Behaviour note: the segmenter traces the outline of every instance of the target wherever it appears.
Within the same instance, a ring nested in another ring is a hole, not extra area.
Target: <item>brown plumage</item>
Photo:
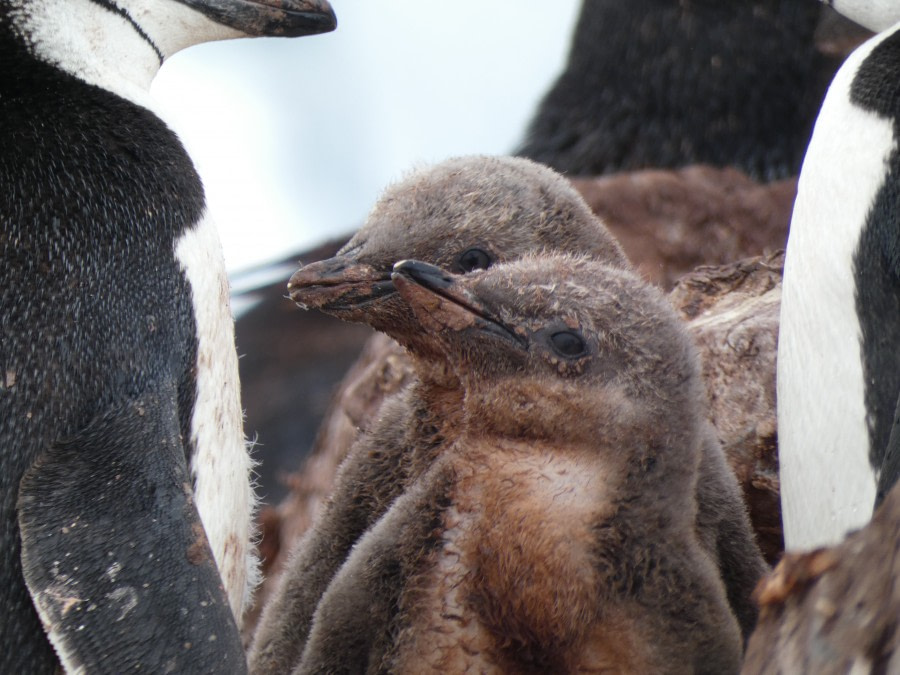
[[[568,256],[528,258],[467,277],[453,277],[427,264],[410,262],[399,264],[396,285],[415,311],[433,352],[441,350],[465,393],[461,415],[436,461],[407,488],[356,546],[322,598],[298,672],[464,672],[575,672],[579,671],[729,673],[739,669],[742,639],[714,562],[697,537],[695,485],[705,436],[704,397],[696,354],[684,328],[660,293],[627,271]]]
[[[418,380],[384,404],[375,427],[357,441],[343,465],[332,497],[310,533],[302,540],[269,607],[265,609],[250,657],[257,672],[283,672],[296,661],[308,634],[312,615],[324,590],[358,538],[376,522],[407,485],[430,466],[457,424],[462,394],[454,373],[447,370],[442,353],[432,353],[433,340],[422,340],[420,326],[388,280],[395,261],[414,255],[461,273],[473,262],[486,266],[544,249],[583,253],[620,268],[629,266],[617,243],[564,179],[545,167],[521,159],[470,157],[452,160],[419,172],[389,189],[372,211],[368,223],[335,258],[303,267],[291,280],[292,297],[304,305],[315,306],[348,320],[362,321],[386,332],[410,349]],[[698,498],[703,505],[696,524],[703,543],[719,563],[733,609],[746,633],[753,627],[756,611],[748,596],[765,567],[754,542],[739,492],[711,429],[707,428]],[[484,252],[486,260],[472,251]]]

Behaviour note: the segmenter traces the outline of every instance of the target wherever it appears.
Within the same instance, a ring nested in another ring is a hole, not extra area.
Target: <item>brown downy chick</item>
[[[376,204],[365,225],[334,258],[305,266],[290,279],[291,298],[305,307],[315,307],[343,319],[365,323],[410,347],[418,380],[382,405],[376,426],[356,441],[341,467],[331,499],[295,551],[273,600],[265,608],[250,653],[251,669],[257,673],[284,673],[297,663],[318,601],[355,542],[385,511],[413,477],[428,467],[443,443],[446,429],[455,426],[462,396],[455,375],[447,371],[441,354],[428,354],[431,341],[417,341],[420,330],[413,314],[396,292],[390,278],[395,261],[415,255],[461,273],[486,268],[499,261],[512,260],[533,251],[561,248],[585,253],[618,267],[629,266],[621,247],[567,181],[551,169],[522,158],[473,156],[452,159],[419,171],[389,188]]]
[[[531,257],[468,277],[455,277],[429,265],[408,260],[396,266],[395,285],[418,317],[423,330],[459,377],[465,393],[463,419],[429,470],[414,481],[358,543],[320,602],[298,672],[573,672],[734,673],[740,668],[741,636],[715,565],[696,533],[696,483],[705,436],[705,399],[697,357],[685,329],[660,293],[626,271],[572,256]]]

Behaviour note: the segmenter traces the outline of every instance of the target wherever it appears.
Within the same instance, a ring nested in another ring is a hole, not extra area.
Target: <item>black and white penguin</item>
[[[778,353],[777,389],[781,494],[786,547],[791,550],[837,543],[847,532],[865,524],[900,472],[900,444],[896,416],[900,383],[900,151],[900,28],[894,27],[877,34],[850,55],[835,78],[823,103],[801,172],[786,255]],[[828,4],[876,31],[900,22],[900,4],[888,1],[837,0]]]
[[[0,5],[0,425],[0,547],[0,673],[87,672],[240,672],[246,668],[237,629],[255,573],[251,526],[254,497],[250,482],[251,461],[243,438],[237,367],[226,277],[217,233],[206,210],[201,182],[179,139],[153,111],[147,89],[166,56],[198,42],[254,35],[304,35],[333,29],[336,19],[325,0],[1,0]]]
[[[429,337],[459,378],[465,393],[462,415],[430,469],[415,479],[357,544],[319,603],[298,673],[365,672],[662,672],[735,673],[739,668],[742,640],[715,565],[697,537],[695,487],[704,439],[704,394],[698,361],[686,331],[660,292],[625,270],[580,258],[559,255],[527,258],[458,278],[414,260],[396,265],[395,283]]]

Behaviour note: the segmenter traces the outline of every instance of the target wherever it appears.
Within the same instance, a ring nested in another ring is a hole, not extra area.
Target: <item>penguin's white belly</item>
[[[191,286],[198,342],[197,350],[196,397],[191,424],[191,438],[195,451],[192,461],[192,475],[195,485],[194,498],[235,616],[239,626],[258,574],[256,558],[252,545],[252,517],[255,501],[251,480],[252,462],[243,435],[237,355],[235,349],[233,320],[230,308],[229,289],[220,242],[215,226],[208,214],[176,242],[175,254]]]
[[[878,36],[852,54],[834,80],[821,110],[802,170],[786,254],[778,352],[777,381],[780,478],[785,541],[787,549],[801,549],[837,543],[849,531],[867,523],[873,511],[877,477],[869,462],[869,438],[864,400],[865,387],[861,351],[861,330],[857,315],[853,257],[856,252],[862,227],[887,174],[887,162],[895,143],[891,122],[852,104],[849,90],[860,63],[880,40]]]

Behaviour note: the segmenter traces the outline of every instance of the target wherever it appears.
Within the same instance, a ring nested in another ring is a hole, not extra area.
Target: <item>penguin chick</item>
[[[441,353],[430,354],[434,341],[422,338],[420,326],[411,312],[387,280],[391,265],[411,251],[456,271],[467,271],[543,249],[582,253],[619,268],[628,264],[617,243],[564,178],[547,168],[524,159],[474,156],[454,159],[417,173],[388,190],[373,210],[368,222],[335,258],[306,266],[291,278],[292,299],[307,306],[314,306],[345,319],[365,322],[395,338],[409,350],[418,380],[383,405],[376,426],[357,440],[341,467],[332,496],[315,523],[296,548],[272,601],[264,610],[250,656],[254,671],[282,673],[299,657],[316,604],[353,544],[384,512],[414,476],[427,467],[457,423],[461,392]],[[755,543],[737,483],[711,428],[707,430],[698,496],[701,505],[697,526],[705,545],[720,563],[730,600],[746,637],[752,630],[758,613],[749,595],[767,568]]]
[[[415,260],[396,265],[395,284],[460,380],[465,395],[462,422],[428,472],[414,482],[358,544],[322,598],[298,672],[581,672],[734,673],[740,666],[741,636],[715,565],[697,538],[695,487],[704,438],[704,395],[697,357],[685,329],[660,293],[627,271],[572,256],[530,257],[468,277],[457,277]]]
[[[429,355],[430,340],[422,341],[416,318],[396,292],[390,278],[395,261],[414,254],[459,272],[468,272],[536,250],[561,248],[582,251],[618,267],[629,265],[619,245],[567,181],[552,170],[523,158],[472,156],[452,159],[416,172],[388,189],[376,204],[365,225],[334,258],[304,266],[290,280],[291,297],[304,307],[315,307],[346,320],[364,322],[409,346],[418,380],[382,405],[377,425],[352,446],[336,480],[334,495],[296,549],[281,585],[264,611],[249,657],[254,672],[283,674],[300,656],[315,606],[354,543],[384,512],[411,478],[425,469],[442,445],[446,429],[454,427],[462,399],[457,379],[439,354]]]

